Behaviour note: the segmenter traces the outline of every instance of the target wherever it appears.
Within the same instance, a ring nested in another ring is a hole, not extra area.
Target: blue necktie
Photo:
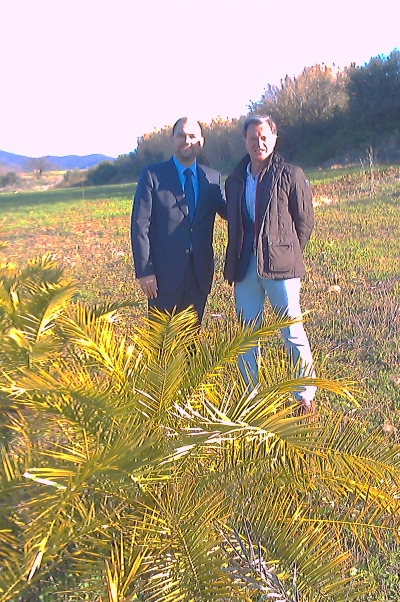
[[[189,217],[190,221],[193,221],[195,210],[195,196],[193,183],[192,178],[193,173],[191,169],[187,168],[184,172],[185,177],[184,190],[186,202],[188,207]]]

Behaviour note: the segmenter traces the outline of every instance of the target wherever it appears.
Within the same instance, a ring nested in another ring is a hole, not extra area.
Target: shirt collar
[[[247,172],[247,176],[249,176],[254,180],[258,179],[259,175],[259,173],[254,176],[251,173],[251,163],[250,161],[247,165],[246,172]]]
[[[174,154],[173,156],[173,160],[177,169],[178,173],[181,177],[184,177],[184,171],[188,168],[192,170],[194,176],[196,176],[197,172],[196,165],[196,159],[190,166],[186,166],[179,162],[175,156]]]

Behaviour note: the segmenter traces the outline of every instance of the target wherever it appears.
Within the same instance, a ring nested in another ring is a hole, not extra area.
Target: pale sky
[[[218,116],[231,118],[246,114],[249,101],[259,100],[267,84],[278,84],[285,75],[298,75],[302,69],[322,62],[342,67],[354,62],[360,66],[379,54],[387,55],[395,48],[400,49],[400,0],[273,0],[253,0],[249,2],[234,0],[70,0],[0,0],[0,150],[30,156],[103,153],[114,157],[135,149],[138,136],[156,128],[171,124],[181,116],[190,115],[207,122]]]

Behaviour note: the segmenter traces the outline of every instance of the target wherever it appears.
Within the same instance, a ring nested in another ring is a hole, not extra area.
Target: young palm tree
[[[198,331],[195,316],[190,310],[176,315],[155,314],[142,328],[134,326],[129,340],[118,333],[117,306],[87,308],[69,301],[73,290],[60,271],[50,286],[44,277],[56,267],[47,259],[33,264],[34,279],[23,271],[16,275],[12,285],[3,277],[2,300],[2,405],[10,434],[2,452],[0,536],[0,602],[36,599],[48,591],[64,600],[195,602],[236,599],[329,600],[358,600],[372,586],[359,577],[352,553],[356,546],[367,546],[371,537],[383,541],[387,534],[394,536],[399,528],[399,448],[389,445],[380,432],[370,433],[355,413],[351,420],[325,412],[315,421],[294,416],[290,393],[310,380],[279,377],[279,370],[264,370],[265,377],[256,389],[248,391],[236,368],[236,359],[260,337],[264,340],[288,323],[282,319],[255,332],[235,327],[225,331]],[[318,387],[350,396],[347,385],[321,379],[312,379]]]

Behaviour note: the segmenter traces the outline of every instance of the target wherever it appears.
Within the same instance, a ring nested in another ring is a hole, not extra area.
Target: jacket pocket
[[[270,272],[290,272],[294,270],[294,250],[293,243],[287,243],[285,244],[278,244],[274,245],[272,244],[268,245],[268,264]]]

